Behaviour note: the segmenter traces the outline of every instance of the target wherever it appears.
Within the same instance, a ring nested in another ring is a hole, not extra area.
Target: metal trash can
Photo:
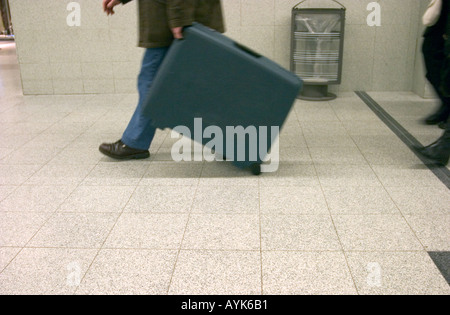
[[[343,59],[344,39],[346,8],[337,1],[331,0],[340,6],[337,8],[318,8],[300,7],[308,0],[305,0],[296,5],[292,10],[291,58],[291,71],[300,77],[304,82],[304,86],[298,98],[311,101],[325,101],[335,99],[336,95],[328,92],[328,86],[341,83]]]

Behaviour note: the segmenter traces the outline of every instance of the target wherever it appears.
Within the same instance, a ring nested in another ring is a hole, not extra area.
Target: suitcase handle
[[[236,42],[234,42],[234,45],[245,52],[253,56],[253,57],[260,58],[262,57],[262,55],[247,47],[243,45]]]

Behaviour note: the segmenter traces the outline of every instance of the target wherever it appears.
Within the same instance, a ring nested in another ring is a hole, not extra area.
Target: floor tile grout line
[[[79,285],[75,287],[74,294],[76,294],[77,293],[86,276],[100,253],[104,248],[104,246],[121,217],[130,201],[133,197],[136,191],[139,186],[139,183],[145,175],[150,166],[149,164],[146,169],[143,173],[140,180],[134,187],[134,189],[127,201],[124,205],[121,212],[119,213],[118,214],[116,219],[114,223],[108,233],[105,237],[103,241],[96,254],[87,268],[83,276],[80,280],[80,281]],[[91,173],[95,167],[91,170],[91,172],[84,178],[86,179]],[[98,162],[97,165],[98,166],[100,162]],[[81,183],[85,181],[83,180],[80,184],[81,186]]]
[[[19,252],[16,256],[25,248],[27,247],[27,246],[33,239],[42,228],[46,224],[50,221],[50,219],[54,217],[57,212],[62,205],[73,193],[79,186],[82,182],[83,180],[80,181],[80,182],[74,189],[64,200],[58,207],[56,207],[54,211],[52,211],[48,212],[49,216],[41,225],[25,244],[24,246],[21,246],[21,250]],[[46,166],[50,161],[50,160],[45,163],[39,168],[24,181],[19,185],[16,187],[15,191],[19,189],[19,188],[23,186],[28,186],[24,184],[36,174]],[[11,260],[8,264],[2,271],[6,269],[11,263],[14,260]],[[85,179],[88,176],[86,175]],[[44,133],[45,131],[41,132]]]
[[[29,239],[25,244],[26,245],[21,246],[21,250],[19,252],[15,257],[16,258],[23,249],[28,247],[27,245],[30,243],[43,227],[57,214],[60,208],[64,203],[73,193],[79,186],[78,184],[71,193],[61,202],[59,206],[54,209],[56,210],[47,213],[45,213],[49,215],[47,219],[43,222],[37,230]],[[1,274],[13,261],[12,259],[8,264],[0,273]],[[37,172],[30,176],[27,180],[37,173],[39,171],[35,171]],[[22,188],[23,184],[19,186]],[[43,213],[41,212],[36,212],[39,213]],[[42,169],[45,165],[41,168]],[[17,211],[14,212],[17,213]]]
[[[14,194],[22,185],[22,184],[20,185],[0,185],[0,187],[3,186],[5,186],[14,187],[12,191],[7,194],[7,195],[2,198],[4,199],[0,199],[0,204],[6,200],[8,198]]]
[[[370,163],[362,152],[359,148],[359,146],[352,135],[350,135],[350,139],[351,138],[353,142],[363,155],[366,160],[367,161],[370,168],[380,184],[383,189],[384,192],[387,193],[390,199],[393,203],[398,211],[398,215],[402,214],[402,213],[396,202],[393,199],[391,195],[385,186],[385,185],[381,180],[379,176],[373,168],[373,164]],[[372,214],[368,214],[366,215],[370,215]],[[380,214],[378,215],[382,215],[384,214]]]
[[[329,216],[335,232],[339,243],[341,248],[341,252],[344,256],[349,274],[350,274],[354,288],[359,296],[360,293],[358,287],[348,260],[348,257],[346,253],[345,248],[343,244],[334,220],[329,203],[327,199],[324,191],[322,185],[320,185],[323,197],[326,203],[328,211],[329,211]]]
[[[26,247],[11,247],[14,248],[20,248],[16,255],[5,265],[3,269],[0,270],[0,276],[7,268],[19,255],[25,248]],[[1,245],[0,247],[1,249]]]
[[[339,252],[342,253],[346,262],[347,269],[352,280],[354,288],[358,295],[360,294],[351,268],[349,264],[348,258],[346,253],[334,221],[332,212],[322,184],[319,177],[315,161],[312,156],[310,148],[305,138],[304,133],[303,127],[299,119],[297,112],[295,111],[296,117],[302,131],[302,135],[309,153],[315,172],[322,194],[322,196],[327,206],[328,214],[327,216],[330,218],[332,224],[341,249]],[[328,103],[329,107],[330,107],[340,123],[342,122],[337,115],[333,107]],[[348,133],[347,129],[346,131],[347,135]]]
[[[136,251],[176,251],[197,252],[201,251],[212,252],[248,252],[259,253],[260,249],[250,249],[220,248],[185,248],[179,249],[179,247],[168,248],[150,247],[78,247],[70,246],[66,247],[50,246],[27,246],[22,248],[18,246],[0,246],[0,248],[32,249],[49,249],[72,250],[113,250]],[[384,249],[362,250],[350,249],[352,250],[345,250],[346,253],[429,253],[421,249],[388,250]],[[271,252],[316,253],[342,253],[343,251],[338,249],[334,250],[314,249],[268,249],[261,252]],[[429,252],[446,252],[441,250],[432,250]]]
[[[396,136],[410,148],[413,153],[417,155],[411,147],[411,145],[405,142],[404,138],[409,138],[408,141],[414,145],[421,144],[405,129],[387,112],[381,106],[365,92],[359,91],[354,93],[359,96],[361,99],[380,119],[384,123],[391,129]],[[415,238],[419,243],[422,247],[425,252],[428,252],[426,247],[418,236],[416,232],[406,218],[405,215],[397,203],[396,203],[388,189],[385,187],[384,183],[380,181],[382,186],[384,190],[388,195],[391,200],[394,204],[403,220],[409,228],[413,234]],[[378,179],[379,179],[378,175],[374,170],[374,172]],[[420,158],[423,162],[424,162],[424,158]],[[402,133],[401,137],[398,133]]]
[[[426,251],[426,247],[422,242],[418,236],[415,230],[413,229],[408,221],[405,216],[403,212],[397,203],[396,203],[391,194],[386,188],[382,182],[382,186],[384,190],[388,195],[390,199],[393,203],[399,212],[399,214],[407,225],[414,235],[417,241],[421,244],[422,248]]]
[[[430,165],[428,160],[421,156],[414,150],[414,146],[422,147],[422,144],[402,126],[388,113],[383,109],[381,105],[376,102],[367,92],[363,91],[356,91],[355,93],[382,121],[417,157],[421,160],[423,164],[427,166],[430,171],[446,186],[450,189],[450,171],[448,168],[440,166]]]
[[[396,207],[399,212],[399,214],[402,214],[401,210],[392,198],[391,194],[388,192],[385,186],[381,180],[378,175],[375,171],[372,166],[373,166],[367,159],[366,157],[361,150],[359,146],[352,135],[348,133],[347,133],[350,138],[354,144],[358,149],[368,164],[370,168],[379,182],[383,188],[383,190],[387,193],[389,197]],[[374,214],[364,214],[367,215],[376,215]],[[333,107],[333,111],[336,113],[334,109]],[[346,254],[346,258],[347,260],[347,256]],[[342,122],[339,118],[338,119]],[[337,215],[339,214],[334,214]],[[411,230],[414,232],[412,229]]]
[[[31,143],[33,140],[42,135],[48,130],[59,123],[64,119],[69,116],[73,112],[69,112],[64,116],[62,117],[58,120],[52,123],[50,121],[50,125],[45,129],[40,132],[35,134],[35,136],[21,145],[20,147],[16,148],[6,156],[1,159],[0,160],[3,160],[18,150],[22,148],[29,143]],[[59,151],[59,152],[48,161],[45,164],[45,165],[52,160],[58,155],[67,147],[77,139],[81,134],[80,135],[71,141],[65,146],[61,148],[55,148],[60,150]],[[30,117],[34,114],[31,114],[27,117]],[[85,101],[82,103],[84,104],[87,102]],[[19,106],[21,105],[17,105],[15,106]],[[84,134],[85,132],[81,133]],[[47,106],[50,107],[50,105]]]
[[[416,239],[421,245],[424,250],[425,248],[420,240],[417,236],[415,232],[409,224],[398,206],[392,198],[391,193],[390,195],[383,183],[380,179],[378,175],[374,170],[370,162],[365,155],[361,150],[359,146],[356,142],[354,138],[344,126],[346,130],[347,136],[349,136],[360,153],[363,157],[367,164],[375,175],[378,180],[383,188],[383,190],[387,193],[389,197],[396,207],[398,211],[398,215],[400,215],[413,233]],[[334,222],[333,215],[330,208],[329,209],[333,224],[336,230],[340,244],[341,244],[348,268],[354,284],[356,290],[359,295],[359,291],[355,280],[349,263],[348,258],[347,252],[343,246],[338,233]],[[343,123],[341,119],[337,115],[335,110],[332,106],[332,109],[340,122]],[[379,214],[364,214],[364,216],[368,216],[373,215],[379,216]],[[340,214],[333,214],[338,216]],[[362,99],[363,103],[365,101]],[[328,205],[328,200],[326,204]],[[323,189],[322,184],[321,187]],[[325,197],[325,192],[324,195]],[[389,214],[384,214],[387,215]]]
[[[92,171],[95,167],[96,166],[93,166],[89,173],[78,183],[74,189],[56,209],[52,212],[51,213],[48,218],[39,228],[27,242],[23,247],[22,249],[27,247],[27,246],[34,238],[45,225],[46,224],[58,213],[60,208],[64,202],[70,198],[70,197],[81,184],[84,180]],[[21,186],[39,171],[45,167],[51,161],[49,161],[45,164],[25,181],[25,182],[21,184]]]
[[[77,184],[79,185],[74,185],[75,187],[69,195],[62,201],[58,207],[56,207],[54,211],[49,212],[49,214],[50,214],[48,218],[33,235],[27,242],[24,247],[26,247],[33,239],[39,232],[45,224],[46,224],[57,214],[62,212],[59,211],[61,207],[73,194],[80,186],[84,179]],[[88,176],[87,174],[85,178]]]
[[[330,205],[325,193],[325,191],[322,184],[319,179],[319,184],[322,194],[323,197],[327,206],[328,213],[339,243],[341,248],[341,251],[340,251],[343,255],[346,262],[347,269],[352,280],[353,285],[355,290],[358,295],[360,294],[358,287],[348,260],[348,257],[345,251],[345,249],[340,236],[334,220]],[[316,168],[316,164],[313,159],[313,164],[316,171],[316,172],[318,178],[318,173]],[[336,114],[333,108],[332,109],[336,116]],[[340,121],[339,116],[338,119]],[[348,134],[347,130],[346,131]]]
[[[37,230],[29,239],[25,244],[24,246],[21,246],[21,250],[19,252],[15,257],[25,248],[27,247],[27,246],[42,228],[45,224],[47,224],[50,220],[58,211],[59,207],[61,207],[62,203],[57,207],[56,206],[55,210],[47,213],[49,215],[47,219],[43,222]],[[29,177],[24,183],[28,180],[35,174],[45,166],[44,164],[43,166]],[[8,264],[2,271],[6,269],[12,262],[14,260],[11,260]],[[23,186],[23,183],[17,188],[18,189]],[[64,203],[69,197],[68,197],[62,202]]]
[[[381,180],[378,175],[373,168],[373,165],[368,161],[367,161],[370,167],[380,183],[383,188],[383,189],[388,195],[391,201],[392,201],[399,213],[399,214],[407,225],[417,241],[418,241],[424,250],[426,251],[425,246],[417,235],[415,231],[411,226],[405,217],[403,213],[398,205],[392,197],[391,193],[389,192],[385,186],[385,185]],[[367,104],[365,99],[363,99],[362,94],[359,94],[359,92],[355,92],[355,93],[366,105],[370,107],[382,122],[386,124],[389,127],[388,123],[378,115],[376,111],[372,107]],[[393,133],[398,136],[396,132],[390,128]],[[355,143],[359,150],[359,146]],[[352,139],[354,141],[353,136]],[[381,110],[381,105],[380,108]]]
[[[362,91],[358,91],[354,93],[378,116],[380,120],[388,126],[391,130],[415,155],[419,157],[422,162],[426,164],[426,160],[421,157],[413,150],[412,145],[420,145],[420,142],[405,129],[387,112],[373,99],[366,92]],[[427,251],[426,247],[418,236],[416,232],[412,227],[406,218],[405,215],[393,198],[391,194],[387,189],[381,180],[379,180],[384,190],[389,196],[389,197],[396,207],[400,214],[404,222],[408,226],[410,230],[425,252]],[[450,183],[445,183],[441,177],[441,176],[435,173],[434,170],[427,165],[430,170],[448,187]],[[374,172],[378,179],[379,178],[375,171]],[[373,166],[369,164],[371,168]]]
[[[59,214],[69,214],[73,215],[80,214],[89,214],[120,215],[122,211],[111,212],[105,211],[66,211],[56,210],[58,211],[0,211],[0,213],[8,213],[15,214],[19,213],[38,214],[52,214],[56,212]],[[274,216],[287,217],[326,217],[330,215],[327,213],[316,214],[310,213],[261,213],[261,217],[269,216],[268,217]],[[343,217],[358,216],[387,217],[397,216],[402,217],[401,213],[360,213],[338,213],[330,212],[334,216],[339,216]],[[195,215],[222,216],[258,216],[258,212],[248,213],[244,212],[232,213],[202,212],[192,212],[190,213]],[[177,212],[171,211],[167,212],[161,211],[157,211],[153,212],[149,211],[123,211],[123,214],[128,214],[132,213],[142,215],[152,215],[156,214],[161,215],[167,214],[178,215],[188,214],[188,212]],[[446,213],[423,213],[417,214],[411,213],[407,213],[404,215],[413,216],[428,216],[426,215],[446,217],[450,215]]]
[[[59,152],[49,160],[42,164],[36,164],[42,167],[39,168],[24,181],[19,185],[18,184],[19,187],[26,184],[26,182],[46,166],[58,155],[67,147],[82,135],[80,134],[79,136],[74,139],[68,144],[63,148],[58,148]],[[26,142],[21,145],[20,147],[16,149],[5,157],[1,159],[0,160],[2,160],[9,156],[13,153],[19,149],[24,147],[27,144],[33,141],[34,139],[43,134],[48,130],[55,125],[60,121],[69,115],[71,114],[69,112],[68,114],[56,122],[52,124],[47,128],[39,133],[36,134],[33,138]],[[83,105],[88,101],[86,100],[82,101]],[[84,134],[85,132],[81,133]],[[35,95],[34,98],[36,97]]]
[[[166,140],[169,136],[169,132],[170,133],[169,131],[165,136],[164,138],[159,145],[155,152],[155,154],[157,154],[161,148],[163,144],[164,144]],[[161,161],[157,161],[151,160],[154,162],[159,162]]]
[[[180,243],[175,259],[175,261],[173,265],[173,269],[171,273],[170,279],[167,288],[166,295],[168,295],[172,284],[173,278],[174,277],[180,254],[183,249],[183,243],[186,232],[187,231],[192,212],[193,208],[199,188],[200,179],[202,176],[204,170],[205,164],[204,162],[199,176],[198,181],[190,207],[190,211],[189,211],[186,223]]]

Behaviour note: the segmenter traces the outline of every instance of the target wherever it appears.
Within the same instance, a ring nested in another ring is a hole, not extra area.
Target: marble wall
[[[80,0],[76,1],[58,0],[10,0],[16,36],[24,93],[31,94],[132,93],[136,92],[136,81],[143,50],[137,47],[137,10],[135,1],[117,8],[115,16],[107,17],[101,10],[101,0]],[[342,84],[331,88],[336,91],[352,91],[356,90],[377,91],[420,91],[421,82],[414,78],[421,73],[421,57],[417,49],[421,31],[420,18],[422,14],[424,0],[379,0],[381,11],[381,26],[368,26],[367,21],[369,0],[340,0],[347,9],[345,52]],[[290,55],[291,10],[300,0],[222,0],[227,26],[227,35],[261,53],[288,68]],[[81,26],[69,26],[66,21],[69,13],[66,6],[71,2],[79,3],[81,10]],[[332,0],[309,0],[303,4],[308,6],[337,5]]]

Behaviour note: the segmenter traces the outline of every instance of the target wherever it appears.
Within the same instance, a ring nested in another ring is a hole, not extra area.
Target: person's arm
[[[192,5],[191,1],[187,0],[167,0],[167,15],[169,26],[174,34],[174,38],[179,39],[183,38],[182,33],[183,27],[189,26],[193,24],[193,19],[191,7]]]
[[[133,0],[103,0],[103,9],[107,14],[108,15],[113,15],[115,14],[114,9],[114,7],[120,4],[125,4]]]

